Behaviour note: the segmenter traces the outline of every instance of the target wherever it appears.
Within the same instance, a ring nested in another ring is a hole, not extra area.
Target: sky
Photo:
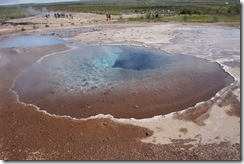
[[[0,5],[8,5],[15,4],[30,3],[45,3],[58,2],[62,2],[77,1],[81,1],[79,0],[0,0]]]

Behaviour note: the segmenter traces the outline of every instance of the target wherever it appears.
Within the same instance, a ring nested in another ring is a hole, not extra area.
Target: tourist
[[[70,18],[73,19],[73,16],[71,12],[70,14]]]

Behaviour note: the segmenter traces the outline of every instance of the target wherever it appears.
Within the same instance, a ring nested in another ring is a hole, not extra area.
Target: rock
[[[26,31],[26,29],[25,28],[21,28],[21,31]]]
[[[149,136],[150,135],[149,132],[146,132],[146,136]]]
[[[33,29],[38,29],[39,27],[35,25],[33,25]]]
[[[140,107],[136,105],[133,107],[137,109]]]
[[[49,25],[45,25],[45,28],[51,27]]]
[[[109,93],[110,92],[106,91],[102,94],[107,95],[109,95]]]
[[[99,87],[96,86],[92,86],[91,89],[95,89]]]

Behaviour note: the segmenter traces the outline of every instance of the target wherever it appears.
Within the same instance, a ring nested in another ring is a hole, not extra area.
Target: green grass
[[[21,18],[25,17],[25,15],[23,11],[23,9],[12,7],[1,7],[0,10],[0,21],[2,21],[10,19],[14,19]]]
[[[126,19],[120,18],[119,21],[121,22],[132,21],[149,22],[183,22],[200,23],[208,23],[225,22],[240,22],[240,17],[238,16],[227,16],[219,15],[221,16],[207,15],[175,15],[171,16],[168,15],[164,16],[160,16],[157,18],[151,17],[149,18],[145,16],[141,16],[136,18],[130,18]]]
[[[219,18],[219,22],[240,22],[240,16],[222,16]]]

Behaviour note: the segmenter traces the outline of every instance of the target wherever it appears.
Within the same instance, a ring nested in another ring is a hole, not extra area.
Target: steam
[[[48,13],[48,10],[44,7],[43,6],[42,10],[37,10],[30,6],[31,7],[29,7],[23,11],[23,14],[26,16],[34,15],[38,15]]]
[[[17,2],[15,6],[16,6],[16,7],[20,12],[22,14],[26,16],[33,16],[42,14],[43,15],[48,13],[48,10],[44,7],[40,10],[38,10],[32,7],[32,6],[27,7],[25,6],[21,6],[18,2],[20,1],[15,1]]]

